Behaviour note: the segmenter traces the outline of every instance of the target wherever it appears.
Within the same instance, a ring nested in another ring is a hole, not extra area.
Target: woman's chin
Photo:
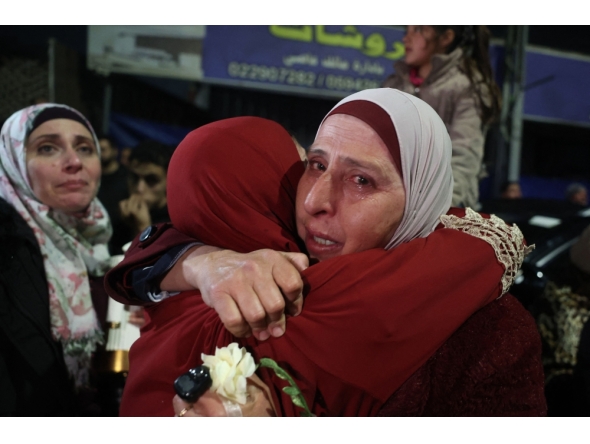
[[[60,211],[66,214],[75,216],[79,216],[84,214],[88,208],[92,200],[85,199],[81,200],[72,202],[64,202],[54,206],[49,206],[54,210]]]

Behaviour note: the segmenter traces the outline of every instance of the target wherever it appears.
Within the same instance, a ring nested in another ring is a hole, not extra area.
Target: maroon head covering
[[[257,117],[237,117],[206,125],[190,133],[181,143],[175,151],[170,162],[167,187],[169,213],[172,221],[179,231],[192,236],[207,244],[242,252],[266,248],[284,251],[298,251],[294,212],[296,188],[304,168],[291,137],[285,129],[275,122]]]

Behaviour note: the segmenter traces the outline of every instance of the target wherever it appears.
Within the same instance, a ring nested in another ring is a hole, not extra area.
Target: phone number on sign
[[[380,86],[380,82],[376,80],[346,76],[329,74],[317,74],[313,72],[286,68],[268,67],[268,66],[244,63],[232,62],[228,66],[228,73],[230,77],[243,79],[285,84],[289,85],[332,89],[350,91],[372,88],[376,88]]]

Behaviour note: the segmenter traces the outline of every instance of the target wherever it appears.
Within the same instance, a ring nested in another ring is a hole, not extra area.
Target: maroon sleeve
[[[440,347],[434,355],[407,380],[390,398],[379,412],[380,416],[546,416],[547,408],[544,393],[544,377],[541,359],[541,342],[533,318],[515,298],[507,294],[502,299],[494,301],[473,315]]]
[[[135,296],[129,277],[131,272],[134,270],[153,265],[162,255],[172,248],[179,245],[195,242],[195,239],[181,233],[173,227],[171,223],[156,224],[150,236],[144,240],[140,240],[141,234],[135,237],[130,247],[126,252],[124,260],[106,274],[104,283],[106,292],[114,299],[122,304],[143,305],[149,304],[149,302],[143,301]]]

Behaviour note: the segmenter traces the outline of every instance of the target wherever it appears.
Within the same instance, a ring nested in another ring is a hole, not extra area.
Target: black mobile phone
[[[201,366],[191,369],[177,378],[174,383],[174,388],[179,397],[188,403],[195,403],[202,394],[211,387],[212,381],[208,366],[201,365]]]

